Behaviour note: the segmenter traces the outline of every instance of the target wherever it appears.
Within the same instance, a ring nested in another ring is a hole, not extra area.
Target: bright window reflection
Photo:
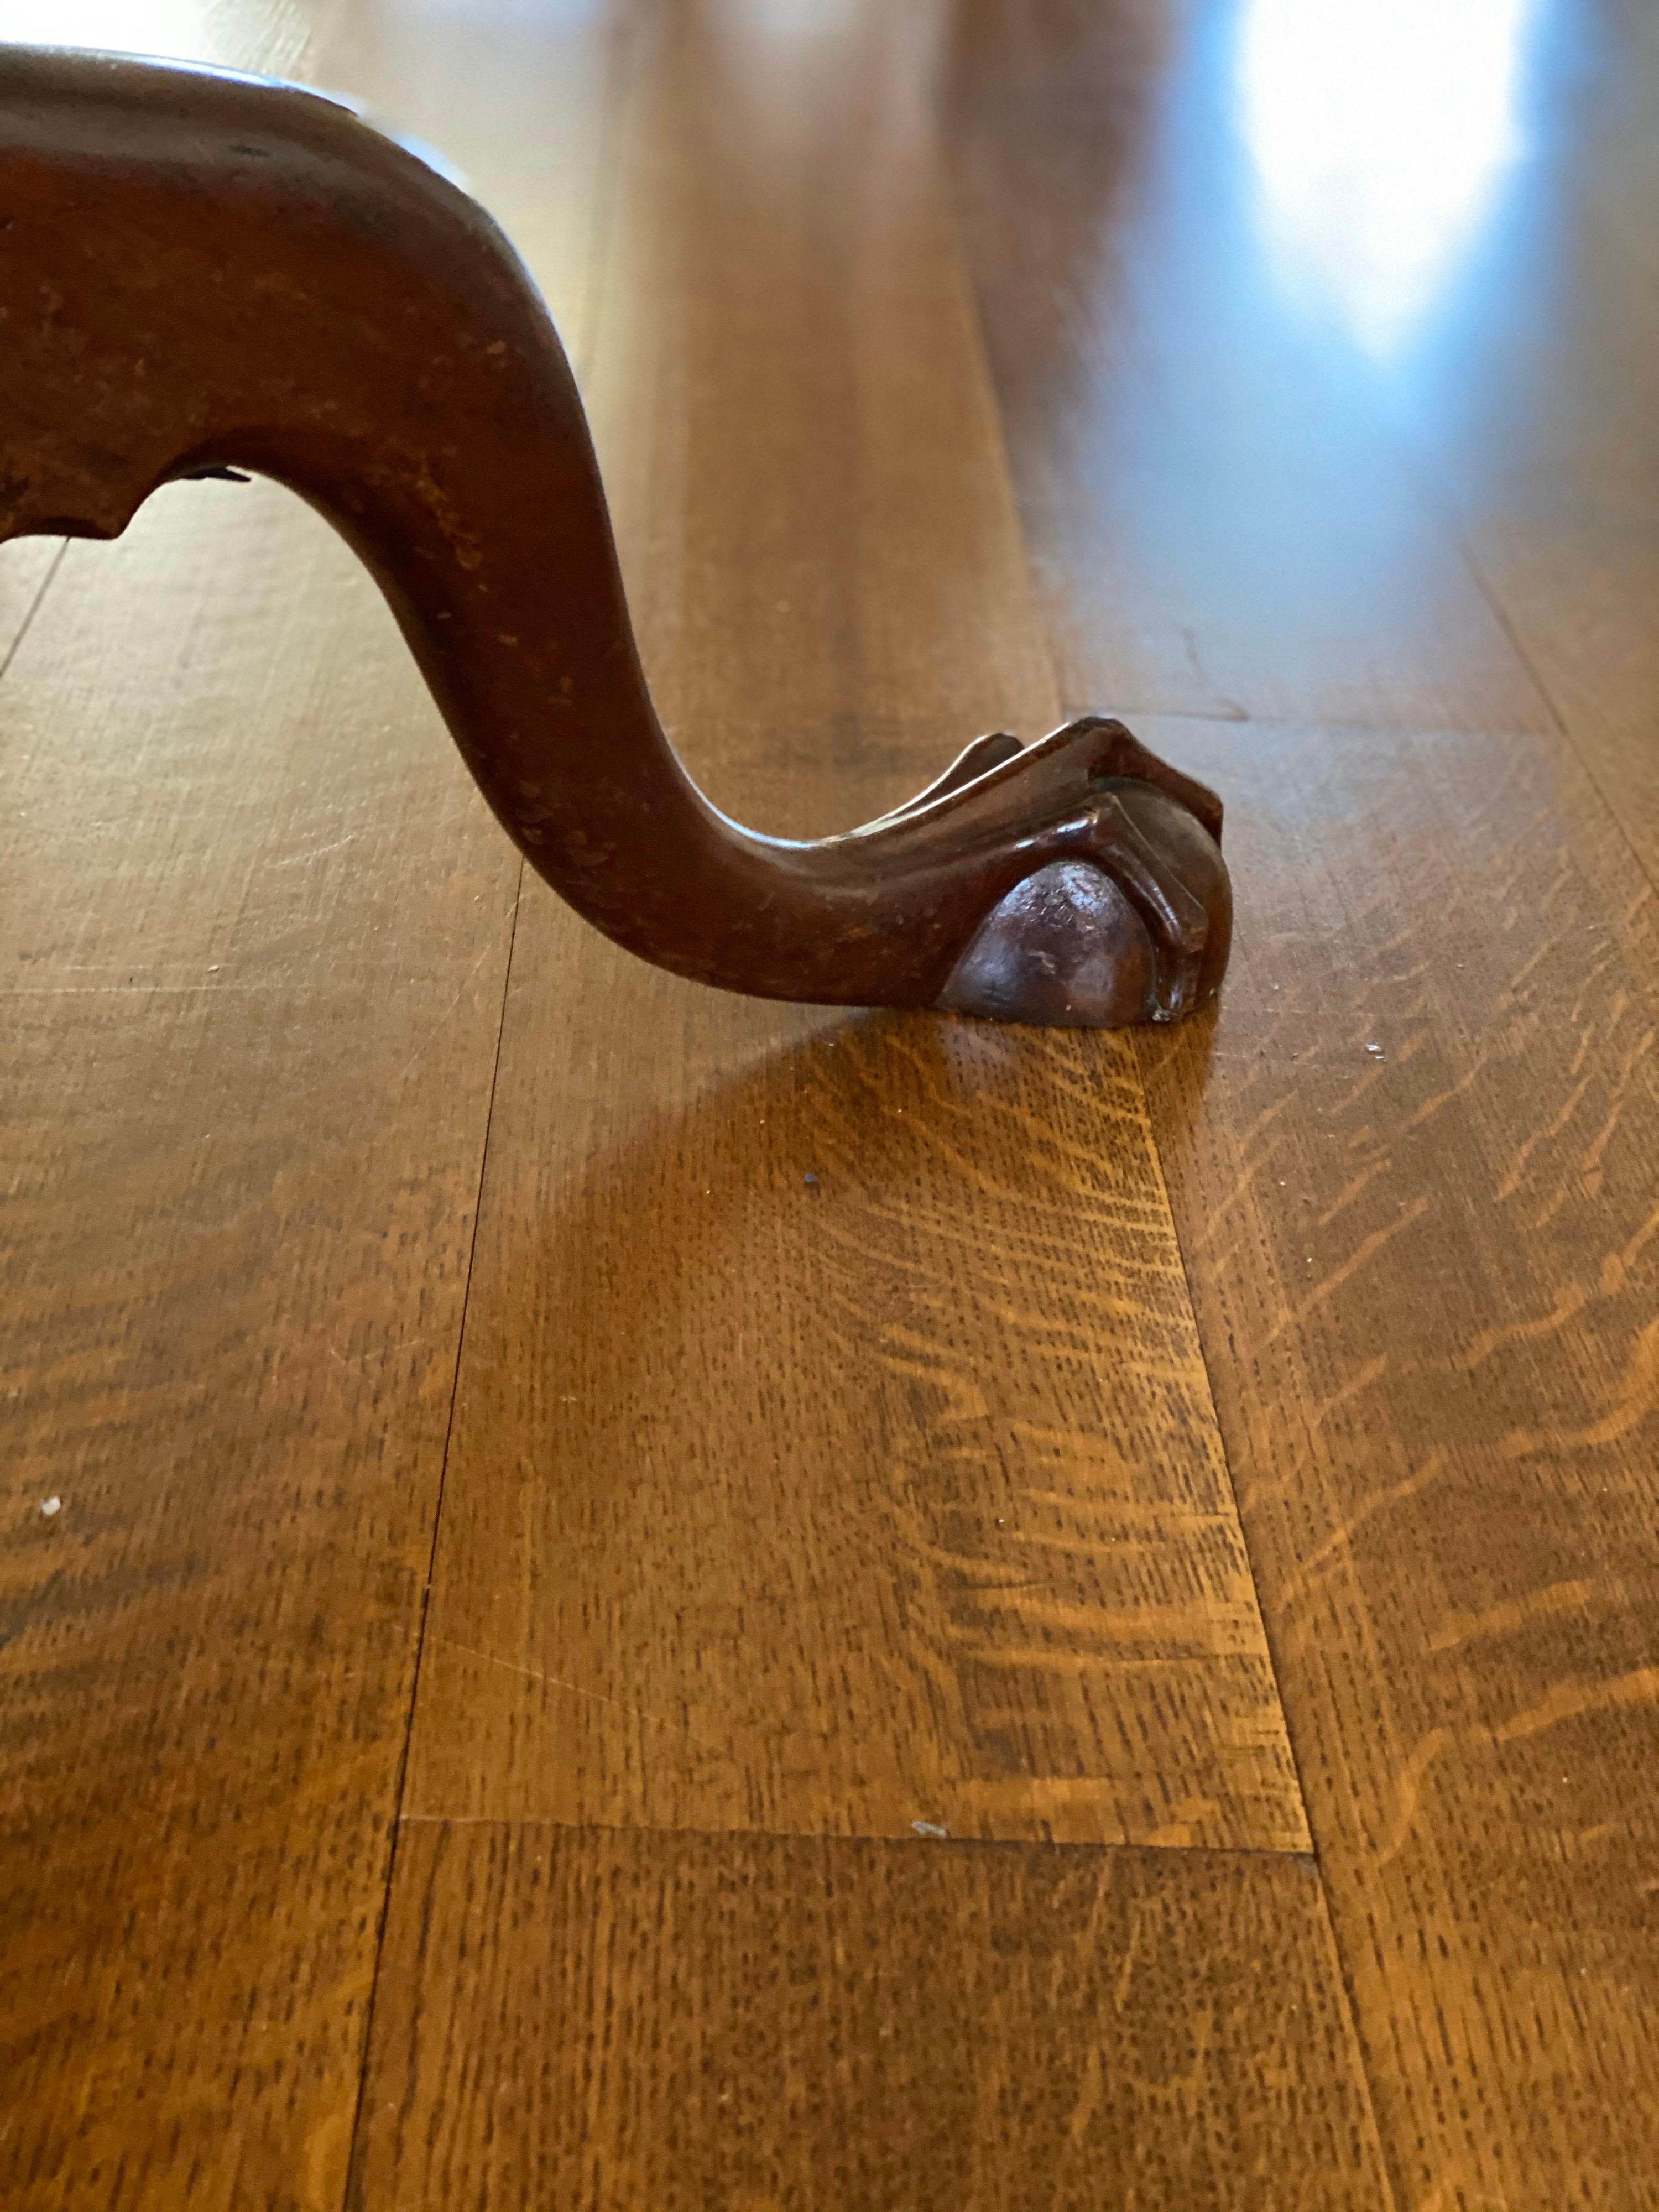
[[[1533,0],[1246,0],[1239,54],[1240,126],[1259,174],[1267,237],[1286,281],[1334,301],[1359,342],[1376,355],[1393,351],[1426,309],[1475,232],[1500,174],[1521,149],[1516,111],[1522,37]]]

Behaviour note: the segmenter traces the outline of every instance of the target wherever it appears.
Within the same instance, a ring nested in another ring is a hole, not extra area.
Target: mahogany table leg
[[[1090,715],[1025,748],[1003,732],[978,740],[915,801],[860,830],[807,844],[758,836],[719,814],[689,779],[659,724],[641,668],[588,428],[560,343],[535,289],[500,230],[459,187],[337,104],[298,88],[105,56],[8,49],[0,95],[0,538],[40,532],[111,538],[161,483],[250,469],[290,485],[336,525],[378,578],[464,756],[500,820],[541,875],[598,927],[647,960],[724,988],[814,1002],[939,1007],[1006,1020],[1096,1025],[1176,1019],[1215,995],[1228,959],[1231,908],[1218,799],[1146,751],[1119,722]]]

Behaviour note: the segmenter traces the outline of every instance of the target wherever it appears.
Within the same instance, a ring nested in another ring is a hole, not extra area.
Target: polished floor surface
[[[1240,929],[1222,1006],[1176,1033],[1092,1036],[750,1004],[632,964],[526,878],[453,754],[371,583],[318,520],[268,484],[174,487],[116,545],[26,544],[0,555],[0,1392],[3,1400],[0,2202],[19,2212],[1635,2212],[1659,2203],[1659,15],[1634,0],[0,0],[0,34],[179,54],[341,88],[459,166],[521,246],[563,331],[592,414],[647,669],[675,739],[715,799],[765,829],[818,832],[894,804],[976,732],[1105,707],[1224,793]]]

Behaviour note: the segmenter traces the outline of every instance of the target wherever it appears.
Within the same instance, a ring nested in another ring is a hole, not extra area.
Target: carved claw
[[[1008,732],[996,732],[973,739],[948,769],[924,790],[880,819],[887,821],[914,814],[956,791],[963,788],[1024,750],[1022,741]]]
[[[1056,830],[1076,856],[1053,860],[1022,879],[994,906],[956,963],[937,1003],[942,1010],[994,1019],[1066,1026],[1115,1026],[1174,1021],[1213,998],[1220,985],[1231,947],[1231,887],[1218,842],[1185,798],[1174,796],[1168,783],[1187,784],[1167,769],[1160,783],[1130,776],[1095,777],[1088,813]],[[1091,718],[1055,735],[1068,744],[1089,738],[1100,726]],[[1205,811],[1219,830],[1219,806],[1204,792]],[[1164,766],[1139,749],[1141,767]]]

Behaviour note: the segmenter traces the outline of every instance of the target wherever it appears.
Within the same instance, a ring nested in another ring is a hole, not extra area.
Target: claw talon
[[[1020,754],[1024,749],[1021,741],[1008,732],[996,732],[973,739],[945,771],[922,791],[879,819],[885,823],[911,814],[960,789]]]
[[[996,902],[957,960],[936,1004],[944,1010],[1006,1021],[1066,1026],[1121,1026],[1137,1023],[1172,1024],[1216,994],[1231,947],[1231,898],[1227,872],[1217,844],[1196,813],[1165,786],[1121,775],[1102,780],[1091,774],[1095,802],[1085,811],[1068,811],[1049,830],[1063,855],[1038,866]],[[1219,808],[1212,800],[1208,813],[1218,825]]]

